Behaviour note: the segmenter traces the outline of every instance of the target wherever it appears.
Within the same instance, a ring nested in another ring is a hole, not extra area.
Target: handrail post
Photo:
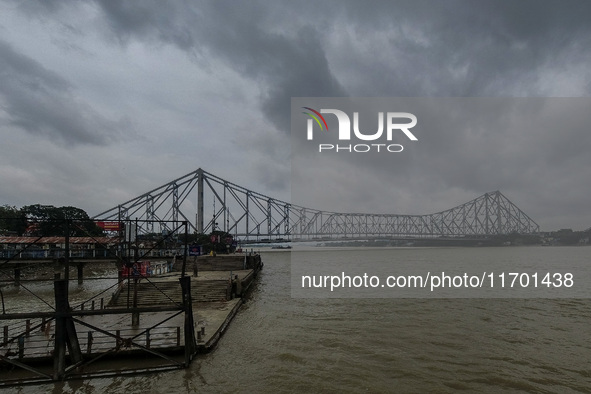
[[[196,346],[194,326],[193,311],[192,307],[190,282],[191,278],[188,276],[178,278],[182,289],[182,295],[184,314],[185,312],[184,328],[185,365],[188,366],[196,350]]]

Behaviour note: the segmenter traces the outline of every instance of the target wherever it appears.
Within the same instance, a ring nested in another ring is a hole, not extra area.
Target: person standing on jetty
[[[232,294],[233,298],[236,297],[241,297],[242,293],[242,284],[240,280],[239,279],[238,275],[235,275],[234,279],[232,281]]]

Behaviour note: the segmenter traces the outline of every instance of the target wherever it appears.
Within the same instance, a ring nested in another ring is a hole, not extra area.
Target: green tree
[[[22,209],[29,223],[28,231],[31,235],[42,236],[64,236],[66,232],[66,225],[69,225],[69,236],[100,236],[104,232],[89,217],[85,211],[79,208],[70,206],[60,207],[59,208],[51,205],[44,205],[36,204],[23,207]]]
[[[5,205],[0,207],[0,234],[15,235],[21,236],[25,231],[27,227],[27,222],[26,217],[23,211],[13,206]]]

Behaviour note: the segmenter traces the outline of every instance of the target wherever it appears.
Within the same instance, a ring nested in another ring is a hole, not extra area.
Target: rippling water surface
[[[265,393],[290,392],[451,392],[462,390],[469,392],[523,392],[548,393],[591,392],[591,303],[584,299],[292,299],[290,295],[290,253],[283,251],[262,253],[265,266],[251,295],[214,351],[210,354],[198,357],[188,369],[151,375],[67,382],[54,385],[14,388],[11,392],[142,393],[216,392]],[[460,259],[479,253],[486,259],[512,258],[521,259],[531,253],[548,258],[559,255],[565,260],[589,258],[590,248],[532,248],[439,249]],[[405,252],[428,258],[437,258],[438,248],[411,249]],[[367,259],[372,259],[371,253],[400,253],[395,250],[368,251]],[[346,259],[349,252],[335,249],[330,251]]]

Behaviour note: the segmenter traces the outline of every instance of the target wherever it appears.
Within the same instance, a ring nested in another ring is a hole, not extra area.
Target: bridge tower
[[[198,178],[197,181],[197,190],[198,188],[197,197],[197,203],[196,224],[196,228],[198,233],[204,233],[204,172],[200,167],[196,172]]]

